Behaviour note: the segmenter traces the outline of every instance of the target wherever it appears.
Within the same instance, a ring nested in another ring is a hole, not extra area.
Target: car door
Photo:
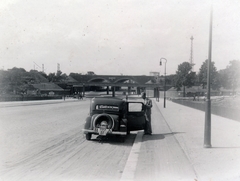
[[[144,129],[145,121],[144,111],[143,106],[144,106],[142,102],[127,102],[127,113],[128,127],[129,131],[140,130]]]

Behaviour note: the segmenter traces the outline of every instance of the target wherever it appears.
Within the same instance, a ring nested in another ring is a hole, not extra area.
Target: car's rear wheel
[[[92,134],[88,133],[86,135],[86,140],[91,140]]]

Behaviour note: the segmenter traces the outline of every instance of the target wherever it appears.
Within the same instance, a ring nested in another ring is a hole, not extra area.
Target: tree
[[[240,61],[236,60],[233,60],[229,62],[229,64],[225,70],[223,75],[225,76],[226,81],[224,83],[224,87],[228,89],[232,89],[234,93],[234,91],[240,86]]]
[[[22,80],[22,76],[26,73],[26,70],[22,68],[18,68],[14,67],[15,68],[10,69],[9,68],[7,72],[5,72],[5,77],[4,82],[5,80],[5,86],[7,87],[8,91],[8,92],[12,92],[16,94],[19,94],[17,93],[21,92],[21,87],[24,83],[25,85],[23,78]]]
[[[44,72],[38,72],[40,75],[47,79],[48,77],[46,73]]]
[[[82,74],[80,73],[72,73],[72,71],[69,75],[69,76],[78,81],[83,82],[84,81],[82,77]]]
[[[66,73],[65,73],[61,75],[61,79],[64,81],[67,80],[68,77]]]
[[[55,73],[50,73],[49,72],[48,77],[49,82],[56,82],[56,77]]]
[[[226,89],[230,89],[229,85],[228,78],[227,70],[225,69],[221,69],[223,70],[219,70],[218,73],[220,83],[221,87],[225,88]]]
[[[57,72],[58,73],[49,73],[47,77],[48,77],[49,82],[63,82],[68,79],[67,78],[68,76],[64,73],[63,75],[62,73],[59,69]]]
[[[215,66],[215,63],[213,62],[211,62],[210,69],[210,80],[212,89],[214,89],[215,90],[220,88],[221,87],[218,74],[217,70]],[[205,60],[200,68],[198,76],[199,82],[200,83],[202,84],[203,88],[206,88],[207,82],[207,76],[208,64],[208,60]]]
[[[62,72],[63,71],[58,70],[56,74],[56,81],[59,82],[61,81],[62,77],[61,78]]]
[[[0,70],[0,84],[4,84],[8,82],[8,72],[4,70]]]
[[[181,90],[181,87],[185,88],[183,90],[183,94],[185,98],[185,89],[186,85],[188,87],[192,87],[194,84],[196,77],[196,76],[195,72],[192,72],[192,65],[188,62],[183,62],[182,64],[178,65],[178,70],[176,72],[175,81],[174,81],[175,86],[174,86],[177,90]]]

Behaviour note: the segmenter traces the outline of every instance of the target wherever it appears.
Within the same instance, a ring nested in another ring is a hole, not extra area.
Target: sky
[[[164,65],[159,64],[161,58],[166,58],[166,75],[174,74],[181,63],[190,61],[191,39],[193,35],[193,53],[194,71],[198,72],[203,62],[208,59],[210,19],[210,7],[213,6],[212,53],[212,59],[218,70],[226,68],[230,60],[240,60],[240,0],[212,0],[212,3],[208,0],[85,0],[0,0],[0,69],[8,70],[14,67],[23,68],[27,71],[34,70],[43,71],[43,66],[46,74],[56,72],[59,64],[61,72],[68,74],[72,72],[86,74],[89,70],[99,75],[147,75],[151,72],[159,72],[164,75]]]

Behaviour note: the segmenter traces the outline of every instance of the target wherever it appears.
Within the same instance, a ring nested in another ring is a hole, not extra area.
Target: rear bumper
[[[127,132],[113,131],[109,130],[107,133],[107,135],[127,135]],[[82,130],[84,134],[88,134],[89,133],[98,135],[100,133],[96,130],[82,129]]]

